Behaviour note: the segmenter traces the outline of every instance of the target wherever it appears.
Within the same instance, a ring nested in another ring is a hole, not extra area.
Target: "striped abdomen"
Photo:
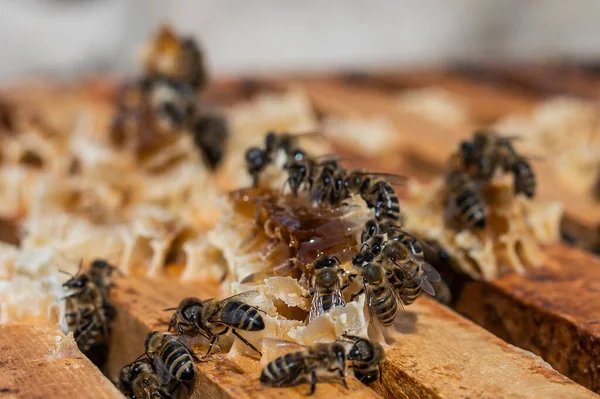
[[[374,208],[375,212],[375,216],[378,221],[387,220],[398,220],[400,216],[400,210],[399,201],[394,189],[390,183],[382,179],[371,180],[371,178],[367,178],[361,188],[360,195],[366,201],[369,206]]]
[[[474,183],[470,177],[466,173],[459,171],[453,171],[447,177],[447,183],[461,222],[468,227],[484,228],[486,224],[486,215],[485,206],[477,191]]]
[[[257,309],[243,302],[233,300],[227,302],[220,313],[220,322],[236,329],[251,331],[256,331],[263,330],[265,327],[264,320]]]
[[[264,385],[276,387],[283,387],[296,385],[305,381],[308,376],[308,372],[305,354],[304,352],[292,352],[279,357],[268,363],[261,372],[260,381]]]
[[[160,356],[170,374],[178,381],[192,381],[195,376],[195,368],[193,360],[191,356],[183,345],[176,341],[170,341],[165,344],[161,351]]]
[[[524,193],[527,197],[531,198],[535,195],[536,189],[536,180],[535,175],[532,169],[530,164],[524,159],[518,159],[513,166],[514,181],[515,187],[515,194]]]
[[[370,292],[371,298],[367,298],[371,303],[371,308],[380,322],[384,326],[388,326],[393,323],[398,311],[398,303],[395,295],[389,287],[385,285],[381,285],[376,287],[372,287]]]

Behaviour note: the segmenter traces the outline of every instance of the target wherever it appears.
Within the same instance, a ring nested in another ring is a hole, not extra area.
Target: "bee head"
[[[372,237],[376,234],[378,230],[378,226],[376,220],[372,219],[368,221],[367,221],[363,230],[362,236],[361,237],[361,241],[364,242],[368,239]]]
[[[260,169],[267,163],[269,159],[265,151],[256,147],[252,147],[247,150],[245,154],[245,158],[248,169],[253,170]]]
[[[357,380],[366,385],[369,385],[379,379],[379,371],[378,369],[374,369],[366,371],[361,370],[357,369],[354,369],[354,374],[357,379]]]
[[[373,356],[373,345],[370,341],[366,339],[361,338],[356,340],[356,341],[351,348],[348,353],[348,360],[357,361],[369,361]]]
[[[80,289],[87,285],[90,281],[90,279],[87,274],[80,274],[74,277],[73,277],[62,285],[69,288],[73,288]]]
[[[328,256],[317,259],[314,264],[314,269],[317,270],[329,267],[333,267],[339,264],[340,263],[338,259],[336,257],[332,256]]]
[[[344,183],[346,187],[350,192],[355,193],[358,191],[364,179],[364,175],[361,172],[357,171],[352,171],[345,180]]]
[[[276,150],[277,142],[277,136],[275,132],[271,131],[266,134],[265,139],[265,150],[270,153]]]

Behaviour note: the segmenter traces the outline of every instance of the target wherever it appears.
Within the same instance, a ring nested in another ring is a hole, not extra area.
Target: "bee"
[[[532,168],[529,162],[525,158],[520,157],[513,163],[512,169],[515,179],[515,194],[523,193],[525,195],[529,198],[533,198],[535,196],[536,188],[536,178]]]
[[[171,399],[173,396],[170,387],[160,382],[157,375],[154,370],[150,359],[146,358],[136,361],[123,367],[120,372],[118,386],[123,394],[130,398],[143,399]]]
[[[183,335],[176,335],[169,333],[155,331],[148,334],[144,343],[146,355],[152,360],[154,367],[160,383],[165,385],[172,381],[176,381],[182,383],[191,393],[191,387],[196,375],[195,361],[200,361],[188,344],[190,337]]]
[[[383,247],[380,255],[375,258],[373,262],[381,264],[386,269],[388,278],[391,284],[397,292],[403,304],[408,305],[412,304],[423,291],[432,296],[435,296],[435,290],[430,283],[442,281],[439,273],[428,263],[424,259],[422,247],[417,239],[405,232],[397,231],[392,238],[388,238]]]
[[[371,315],[376,317],[379,323],[385,327],[390,326],[394,321],[402,305],[402,303],[397,295],[395,290],[388,280],[386,270],[380,265],[372,261],[372,254],[361,259],[363,263],[359,264],[358,258],[353,259],[354,266],[363,281],[363,288],[358,292],[352,295],[352,299],[366,291],[368,308]]]
[[[248,291],[222,300],[212,299],[204,301],[198,298],[186,298],[179,305],[170,322],[170,327],[177,322],[177,329],[191,329],[210,339],[209,347],[205,356],[209,355],[214,345],[222,335],[228,333],[230,329],[234,335],[256,352],[262,356],[261,352],[241,335],[237,330],[250,331],[259,331],[264,329],[265,325],[259,309],[244,302],[244,298],[258,294],[256,291]],[[212,330],[220,326],[225,328],[215,334]]]
[[[272,387],[289,387],[299,385],[305,383],[310,383],[310,388],[309,395],[314,394],[319,379],[335,376],[341,380],[343,385],[347,390],[347,384],[345,379],[346,363],[346,351],[344,346],[341,342],[323,343],[318,343],[308,347],[284,341],[278,341],[277,346],[294,346],[302,348],[301,350],[289,353],[276,358],[267,364],[263,369],[260,376],[260,382],[264,385]]]
[[[482,199],[473,180],[465,171],[455,170],[446,175],[446,182],[449,192],[450,207],[455,210],[462,224],[471,228],[476,228],[481,229],[485,228],[487,219],[486,208]]]
[[[343,337],[347,339],[352,343],[352,347],[348,350],[347,357],[349,368],[352,369],[355,376],[361,383],[368,385],[379,379],[381,383],[381,365],[385,359],[385,351],[382,345],[360,337],[344,334]]]
[[[376,219],[379,221],[386,219],[395,221],[400,219],[400,210],[399,201],[392,184],[399,184],[407,179],[401,176],[391,174],[379,173],[372,173],[362,170],[357,169],[349,171],[344,183],[348,194],[359,194],[369,207],[374,209]]]
[[[74,337],[80,350],[85,354],[97,365],[101,366],[106,360],[108,340],[110,329],[110,322],[114,317],[114,308],[108,304],[107,293],[103,291],[102,287],[96,284],[88,274],[81,273],[82,261],[79,271],[63,284],[63,288],[71,292],[63,298],[65,302],[65,317],[69,330],[73,331]]]
[[[325,203],[335,204],[339,203],[348,197],[345,184],[347,171],[340,165],[337,160],[331,159],[320,162],[317,175],[313,180],[313,183],[310,192],[311,200],[318,205]]]
[[[199,90],[204,87],[208,79],[205,67],[203,54],[197,44],[192,38],[180,37],[169,26],[163,26],[158,32],[151,42],[146,46],[145,51],[144,64],[145,74],[152,77],[157,76],[166,77],[184,82],[189,85],[195,90]]]
[[[309,322],[321,315],[336,307],[343,307],[345,304],[344,298],[341,292],[341,276],[344,270],[339,267],[340,263],[339,259],[333,256],[326,256],[316,260],[314,264],[314,272],[311,283],[312,288],[311,291],[312,300],[309,315]]]
[[[216,169],[221,163],[224,157],[226,142],[230,135],[229,128],[227,121],[223,116],[212,113],[204,113],[196,118],[192,124],[190,129],[195,145],[199,150],[206,165],[211,169]]]
[[[274,132],[268,132],[265,137],[264,147],[252,147],[247,150],[245,154],[245,158],[247,171],[253,180],[253,186],[257,187],[259,179],[259,175],[270,165],[277,162],[279,154],[283,154],[285,159],[282,166],[289,172],[288,167],[297,173],[304,165],[295,164],[301,162],[307,158],[305,151],[295,145],[296,139],[300,137],[317,136],[322,136],[321,132],[309,132],[298,134],[293,134],[285,133],[277,134]],[[310,171],[312,178],[312,168]]]

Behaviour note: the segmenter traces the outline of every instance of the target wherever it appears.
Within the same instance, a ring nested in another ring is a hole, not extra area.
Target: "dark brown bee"
[[[357,259],[353,259],[353,264],[363,281],[363,288],[358,292],[352,295],[353,298],[365,292],[368,306],[371,315],[376,317],[380,324],[385,327],[392,325],[401,307],[401,303],[394,288],[388,280],[385,269],[380,265],[371,261],[371,257],[367,256],[360,265]]]
[[[316,385],[320,378],[325,378],[333,376],[340,378],[345,388],[347,388],[345,377],[346,363],[346,352],[343,344],[339,342],[327,343],[320,343],[307,347],[296,344],[283,341],[277,344],[283,346],[298,347],[303,349],[295,352],[288,353],[275,359],[267,364],[262,371],[260,377],[260,382],[264,385],[272,387],[290,387],[305,383],[309,383],[310,387],[309,396],[315,393]]]
[[[163,26],[147,46],[144,62],[145,75],[152,77],[156,76],[165,77],[184,82],[189,85],[195,90],[199,90],[204,87],[207,81],[207,73],[204,64],[203,54],[197,44],[192,38],[180,37],[169,26]]]
[[[375,173],[370,173],[363,170],[350,170],[345,180],[345,187],[348,194],[359,194],[369,207],[374,209],[376,219],[380,221],[385,219],[395,221],[399,220],[400,216],[400,210],[399,201],[392,184],[399,184],[407,179],[401,176],[389,174]]]
[[[318,135],[323,135],[318,132],[310,132],[294,135],[286,133],[277,134],[273,132],[270,132],[265,135],[264,147],[251,147],[245,152],[246,167],[249,174],[253,179],[253,185],[256,187],[259,181],[259,175],[270,165],[277,162],[281,154],[284,159],[282,166],[287,169],[288,165],[297,173],[301,166],[294,163],[300,162],[306,158],[305,152],[300,148],[296,146],[296,142],[297,138]]]
[[[112,271],[111,266],[101,261],[96,261],[95,265],[90,269],[91,274],[79,272],[63,284],[64,289],[68,290],[69,294],[64,297],[65,303],[65,317],[69,330],[73,331],[74,337],[80,350],[85,354],[96,364],[100,366],[106,361],[107,348],[110,331],[110,324],[115,315],[114,309],[109,303],[108,298],[109,290],[112,285],[110,278]]]
[[[209,338],[210,342],[206,356],[208,356],[219,337],[227,333],[231,329],[233,334],[257,353],[262,355],[260,351],[240,334],[236,330],[251,331],[259,331],[264,329],[265,325],[259,309],[244,302],[244,298],[256,295],[257,291],[249,291],[222,300],[212,299],[204,301],[197,298],[186,298],[179,305],[175,314],[171,320],[170,327],[176,320],[182,329],[190,328]],[[225,328],[219,332],[213,333],[214,329],[221,326]]]
[[[339,203],[348,197],[345,183],[347,171],[335,160],[331,159],[320,162],[318,166],[318,171],[314,179],[310,188],[310,199],[318,205],[325,203],[334,204]]]
[[[475,183],[471,177],[464,171],[456,170],[449,173],[446,177],[446,183],[449,193],[450,208],[454,211],[449,213],[455,213],[463,225],[469,227],[483,229],[486,225],[487,218],[485,205],[478,191]]]
[[[361,383],[368,385],[379,379],[381,383],[381,365],[385,359],[385,351],[382,345],[360,337],[344,334],[343,336],[351,341],[353,345],[348,351],[347,357],[349,368],[352,369],[355,376]]]
[[[341,292],[341,280],[343,271],[340,267],[340,261],[336,257],[330,256],[318,258],[314,263],[314,273],[311,280],[311,292],[312,300],[309,315],[309,322],[321,315],[336,307],[343,307],[345,304],[344,298]]]
[[[513,163],[512,170],[515,177],[515,194],[523,193],[525,195],[529,198],[533,198],[535,196],[536,188],[536,178],[532,168],[529,162],[524,158],[520,157]]]
[[[129,398],[142,399],[169,399],[173,398],[172,393],[172,388],[160,382],[158,377],[154,370],[150,359],[145,358],[136,361],[123,367],[120,372],[118,386],[122,393]]]
[[[195,146],[199,149],[205,164],[211,169],[217,168],[223,160],[227,141],[230,135],[229,128],[227,121],[223,116],[212,113],[205,113],[198,116],[193,122],[190,129],[193,137]]]
[[[408,305],[412,304],[423,291],[432,296],[436,293],[431,283],[441,281],[441,278],[435,269],[429,264],[424,259],[422,248],[418,240],[404,232],[398,231],[393,238],[389,238],[385,243],[379,256],[374,259],[374,263],[381,264],[387,272],[388,278],[391,284],[397,292],[403,304]]]
[[[183,335],[177,335],[156,331],[147,334],[144,345],[146,354],[151,358],[160,383],[164,385],[168,384],[173,380],[182,383],[191,393],[191,387],[196,375],[196,370],[194,361],[200,361],[188,344],[190,337]]]

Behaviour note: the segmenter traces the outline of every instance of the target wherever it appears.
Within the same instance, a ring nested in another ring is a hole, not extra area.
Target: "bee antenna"
[[[341,264],[341,262],[337,256],[332,256],[333,259],[336,260],[337,263],[340,264]]]
[[[145,352],[143,353],[134,360],[134,362],[138,361],[139,360],[144,356],[147,356],[147,352]]]
[[[361,251],[360,249],[361,253],[365,247],[368,247],[368,244],[365,242],[363,242],[361,246]]]
[[[71,277],[75,277],[75,276],[68,272],[63,270],[58,270],[58,272],[65,274]]]
[[[177,307],[171,307],[173,308],[168,308],[162,310],[164,311],[170,311],[177,310]]]

